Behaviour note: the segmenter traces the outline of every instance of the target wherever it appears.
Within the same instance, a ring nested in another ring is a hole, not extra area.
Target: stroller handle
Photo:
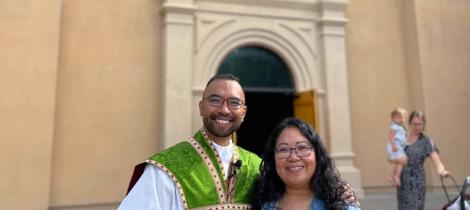
[[[442,188],[444,189],[445,194],[448,201],[449,202],[451,202],[447,188],[444,182],[444,177],[445,179],[447,177],[442,176],[440,176]],[[451,175],[447,176],[448,179],[449,177],[451,179],[454,184],[454,188],[455,187],[457,192],[460,192],[460,190],[457,183],[452,175]],[[470,177],[467,177],[467,179],[468,181]]]

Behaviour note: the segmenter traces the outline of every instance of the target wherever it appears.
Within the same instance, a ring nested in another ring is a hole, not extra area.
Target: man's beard
[[[204,127],[205,127],[207,132],[216,137],[220,137],[223,138],[227,137],[231,135],[237,130],[238,130],[241,124],[241,121],[234,120],[232,123],[232,126],[224,130],[218,129],[213,123],[215,120],[213,116],[208,116],[210,117],[204,117],[203,120]]]

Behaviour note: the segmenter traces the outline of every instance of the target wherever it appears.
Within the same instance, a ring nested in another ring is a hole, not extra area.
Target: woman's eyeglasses
[[[312,152],[313,151],[312,146],[304,144],[300,144],[302,145],[296,145],[296,147],[292,148],[284,146],[281,146],[275,149],[275,157],[279,159],[282,159],[287,158],[291,155],[292,151],[296,151],[295,152],[298,157],[305,157],[309,156]]]

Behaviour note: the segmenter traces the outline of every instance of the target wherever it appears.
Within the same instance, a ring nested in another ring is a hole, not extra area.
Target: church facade
[[[197,108],[206,83],[215,73],[231,73],[240,77],[246,91],[248,111],[246,120],[238,132],[237,144],[257,152],[271,129],[283,117],[295,116],[306,120],[318,130],[343,178],[352,184],[358,197],[366,196],[369,190],[394,190],[387,182],[390,166],[387,161],[385,147],[391,110],[396,107],[424,111],[427,117],[426,131],[439,148],[442,160],[458,181],[470,174],[465,158],[470,142],[464,132],[470,128],[470,84],[465,80],[470,77],[470,49],[470,2],[465,0],[398,0],[394,1],[302,0],[160,0],[114,1],[54,0],[40,3],[28,0],[4,2],[0,10],[2,34],[0,38],[0,87],[3,91],[0,97],[2,156],[1,171],[5,178],[0,181],[1,205],[7,209],[58,209],[81,206],[90,209],[106,205],[114,206],[122,200],[134,166],[156,152],[185,140],[203,125]],[[441,182],[427,162],[428,188],[439,187]]]

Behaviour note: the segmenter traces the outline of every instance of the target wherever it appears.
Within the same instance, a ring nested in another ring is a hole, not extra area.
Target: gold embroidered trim
[[[193,138],[192,137],[189,141],[189,142],[198,153],[199,155],[205,163],[216,187],[217,192],[219,200],[220,203],[224,204],[226,200],[226,198],[224,190],[222,183],[221,183],[216,169],[211,160],[203,148],[202,145]]]
[[[164,171],[173,181],[177,187],[182,199],[183,204],[185,209],[188,209],[188,206],[182,189],[181,185],[174,175],[170,170],[160,163],[159,163],[154,160],[149,159],[144,162],[154,165]]]
[[[239,159],[238,148],[235,144],[234,146],[231,161],[231,163],[229,167],[229,175],[226,175],[225,172],[220,156],[213,142],[208,136],[205,131],[204,128],[201,128],[200,131],[203,135],[204,136],[204,140],[210,145],[212,150],[216,157],[219,165],[222,171],[224,183],[227,187],[226,191],[227,190],[224,201],[226,201],[221,203],[231,203],[233,199],[233,195],[236,183],[237,182],[236,177],[230,177],[233,170],[239,170],[235,168],[233,168],[235,164]],[[228,180],[226,179],[229,178]]]
[[[214,205],[202,207],[193,208],[190,210],[246,210],[251,209],[251,205],[247,204],[217,204],[219,205]]]
[[[228,176],[227,175],[226,176],[225,171],[220,157],[212,141],[208,136],[205,131],[203,127],[202,129],[201,127],[200,132],[203,134],[204,138],[211,147],[217,159],[219,165],[221,169],[224,180],[226,179],[224,178]]]
[[[227,199],[227,203],[232,203],[233,201],[235,186],[238,180],[237,171],[240,169],[236,167],[236,163],[239,159],[238,150],[238,148],[235,144],[231,162],[229,169],[229,174],[226,180],[225,181],[227,187],[227,191],[226,195]]]

